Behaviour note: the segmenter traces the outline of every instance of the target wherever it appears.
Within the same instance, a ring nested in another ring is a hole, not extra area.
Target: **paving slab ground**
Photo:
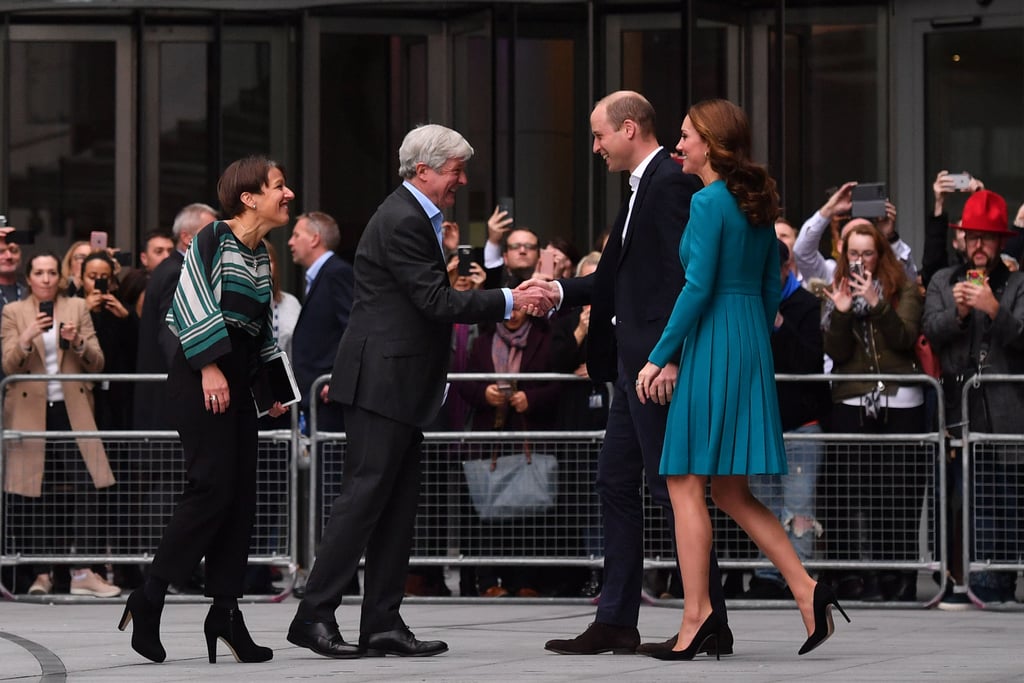
[[[736,655],[718,661],[705,656],[691,662],[661,662],[644,656],[560,656],[543,650],[545,640],[572,636],[582,631],[593,618],[593,606],[584,602],[500,600],[486,601],[419,600],[406,602],[402,613],[419,638],[447,640],[451,649],[447,654],[428,658],[325,659],[289,644],[284,636],[298,602],[291,598],[279,604],[246,604],[241,607],[256,642],[274,648],[274,660],[261,664],[239,665],[221,644],[217,664],[208,664],[201,626],[209,605],[197,602],[169,601],[164,613],[162,635],[169,659],[163,664],[148,663],[130,649],[130,634],[115,630],[124,601],[98,601],[81,604],[0,601],[0,681],[244,681],[251,682],[307,680],[489,682],[634,681],[741,681],[753,683],[781,681],[1024,681],[1024,612],[1020,610],[948,612],[910,608],[882,609],[853,604],[846,606],[854,623],[837,622],[835,636],[815,652],[799,658],[796,653],[805,636],[798,613],[793,607],[750,608],[730,603],[730,623],[736,638]],[[645,640],[662,640],[676,630],[682,612],[678,600],[641,608],[640,628]],[[348,641],[358,638],[358,604],[346,602],[338,612],[340,628]]]

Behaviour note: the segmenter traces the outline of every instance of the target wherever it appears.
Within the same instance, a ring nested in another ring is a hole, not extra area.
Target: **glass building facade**
[[[966,0],[642,2],[422,2],[370,3],[256,0],[86,2],[0,1],[0,211],[13,226],[33,232],[37,244],[59,250],[96,229],[108,230],[114,246],[136,249],[141,235],[154,228],[168,229],[178,208],[195,200],[216,204],[215,182],[222,168],[241,155],[264,152],[284,163],[300,210],[324,210],[336,217],[343,231],[341,254],[350,258],[366,220],[397,181],[397,148],[406,130],[421,122],[438,122],[459,129],[476,149],[468,180],[451,215],[462,227],[464,242],[483,244],[486,220],[500,196],[515,197],[516,221],[546,237],[565,236],[585,252],[614,219],[626,191],[625,177],[610,176],[592,153],[588,113],[601,95],[623,88],[639,90],[655,104],[661,143],[674,148],[687,104],[709,97],[728,97],[745,107],[753,122],[757,155],[779,181],[786,213],[797,225],[826,200],[826,190],[848,180],[884,181],[898,210],[898,229],[919,254],[936,171],[969,171],[1006,197],[1013,213],[1024,199],[1024,12],[1021,2]],[[286,284],[295,282],[290,264],[284,264]],[[288,230],[273,233],[282,247]]]

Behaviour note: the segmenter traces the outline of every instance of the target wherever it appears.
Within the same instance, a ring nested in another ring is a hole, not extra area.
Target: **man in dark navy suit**
[[[593,151],[605,160],[610,173],[628,172],[631,195],[618,214],[595,274],[548,283],[532,280],[523,287],[543,286],[555,290],[562,306],[591,305],[587,366],[591,379],[614,383],[614,391],[598,465],[597,489],[601,503],[605,544],[603,585],[594,622],[574,640],[550,640],[544,647],[559,654],[640,653],[675,645],[673,640],[641,646],[637,627],[643,576],[643,526],[642,487],[644,473],[653,500],[662,507],[670,527],[673,517],[666,485],[659,472],[668,408],[679,368],[670,363],[659,377],[654,400],[640,405],[633,382],[659,339],[685,280],[678,253],[680,239],[689,217],[690,198],[702,185],[697,177],[685,174],[656,139],[653,106],[640,94],[623,90],[603,98],[594,108],[590,121],[594,140]],[[712,550],[710,588],[717,613],[726,614],[720,573]],[[732,635],[728,631],[717,642],[722,654],[732,653]]]
[[[218,217],[216,210],[207,204],[193,203],[181,209],[175,218],[172,230],[176,248],[154,268],[146,287],[139,327],[136,367],[137,373],[166,373],[180,344],[165,322],[165,317],[171,305],[178,282],[185,255],[195,234]],[[159,382],[141,382],[135,387],[134,424],[135,429],[169,429],[163,384]]]
[[[305,269],[305,282],[303,306],[294,330],[292,340],[292,365],[301,397],[300,408],[312,420],[309,392],[317,377],[331,372],[340,340],[348,324],[353,302],[353,272],[351,266],[333,253],[340,242],[340,234],[336,221],[326,213],[314,211],[299,215],[288,243],[294,262]],[[343,411],[340,404],[330,402],[327,397],[330,384],[324,384],[313,403],[317,406],[316,417],[318,431],[344,431]]]
[[[547,312],[553,302],[549,291],[517,292],[505,289],[456,291],[450,284],[442,241],[442,211],[454,205],[456,190],[467,182],[465,167],[474,150],[459,133],[441,125],[425,125],[408,132],[399,150],[399,172],[404,182],[382,202],[366,227],[356,250],[354,302],[347,330],[341,340],[333,370],[329,396],[344,406],[347,446],[341,493],[334,503],[317,552],[302,601],[288,631],[288,641],[327,657],[344,658],[391,655],[428,656],[446,652],[446,642],[417,640],[400,615],[420,489],[423,429],[434,421],[443,403],[453,323],[508,320],[514,306],[535,314]],[[365,551],[366,564],[358,646],[343,641],[334,615]]]

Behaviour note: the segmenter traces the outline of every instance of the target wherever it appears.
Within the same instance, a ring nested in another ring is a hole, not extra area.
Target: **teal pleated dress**
[[[787,468],[776,389],[770,336],[781,294],[779,255],[774,229],[770,226],[752,226],[721,179],[701,190],[692,197],[689,221],[678,249],[687,279],[660,340],[648,358],[661,368],[670,362],[679,362],[678,382],[671,401],[660,469],[662,475],[786,474]]]

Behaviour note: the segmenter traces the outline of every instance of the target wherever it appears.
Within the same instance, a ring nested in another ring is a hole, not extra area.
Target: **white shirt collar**
[[[652,160],[664,147],[659,146],[642,160],[632,172],[629,178],[629,184],[631,191],[635,193],[639,185],[645,170]]]

